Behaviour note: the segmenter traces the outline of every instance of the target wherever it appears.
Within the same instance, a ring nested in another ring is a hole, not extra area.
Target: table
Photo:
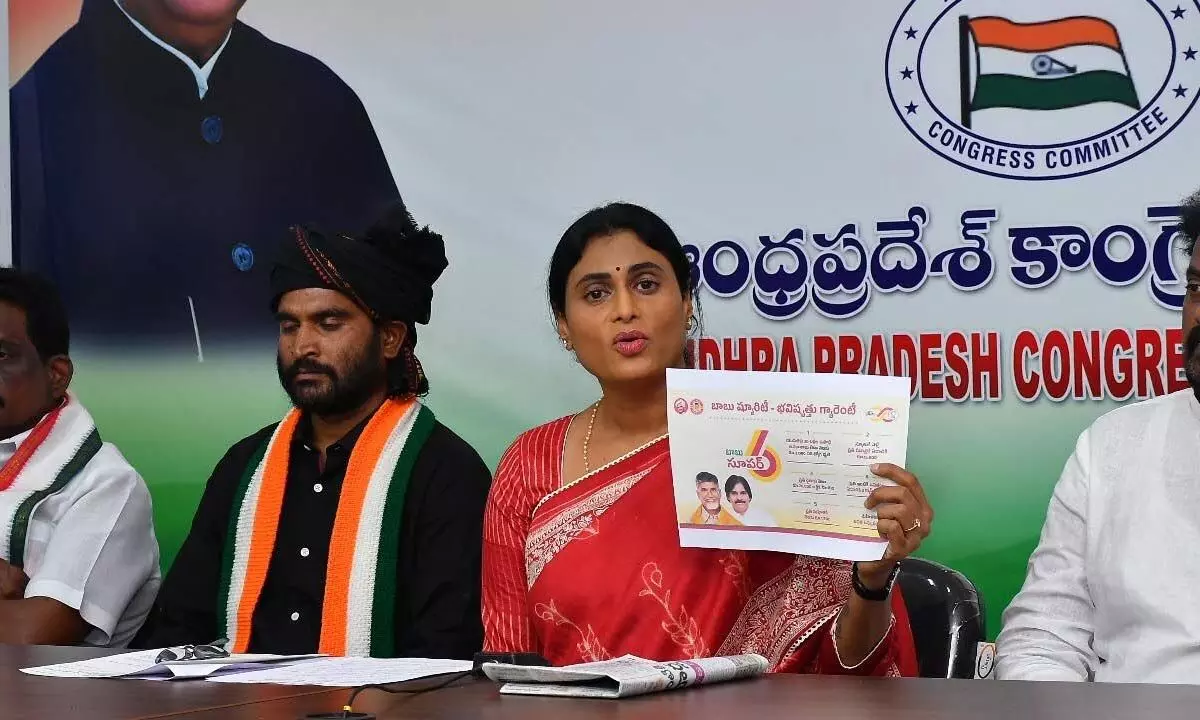
[[[20,668],[86,659],[113,653],[108,650],[74,647],[25,647],[0,645],[0,717],[4,720],[128,720],[175,716],[194,711],[244,707],[261,702],[297,697],[330,694],[328,688],[310,688],[254,685],[223,685],[201,682],[165,682],[122,680],[82,680],[31,676],[20,672]]]
[[[439,720],[443,718],[490,720],[572,720],[588,718],[627,720],[773,720],[1010,720],[1136,720],[1140,718],[1194,720],[1200,710],[1200,687],[1184,686],[1110,685],[919,679],[891,679],[777,675],[746,681],[614,701],[500,696],[494,684],[476,680],[412,698],[364,693],[355,702],[355,710],[376,713],[378,720]],[[342,691],[268,701],[231,711],[188,714],[188,720],[300,720],[308,713],[340,710],[347,695]]]
[[[921,679],[890,680],[869,678],[776,675],[753,680],[615,701],[501,696],[493,683],[471,679],[421,695],[396,696],[367,691],[355,701],[355,710],[375,713],[379,720],[429,720],[469,718],[485,720],[572,720],[590,718],[625,720],[769,720],[776,718],[803,720],[1133,720],[1141,718],[1194,720],[1200,707],[1200,686],[1105,685]],[[350,693],[343,689],[181,682],[57,679],[23,675],[18,668],[97,656],[106,651],[77,648],[23,648],[0,645],[0,718],[7,720],[148,720],[152,718],[180,718],[184,720],[301,720],[307,713],[340,711]],[[441,679],[411,683],[404,687],[415,688],[442,683]]]

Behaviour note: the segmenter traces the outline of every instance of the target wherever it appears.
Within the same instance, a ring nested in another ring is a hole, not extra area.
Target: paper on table
[[[892,483],[869,472],[874,463],[905,464],[908,429],[910,381],[906,378],[854,375],[670,369],[668,373],[668,425],[680,545],[687,547],[768,550],[847,560],[868,561],[881,559],[887,544],[877,533],[875,512],[865,509],[865,500],[876,487]]]
[[[451,673],[470,671],[474,665],[469,661],[409,658],[380,659],[374,658],[339,657],[314,660],[298,666],[283,666],[211,678],[210,682],[225,683],[254,683],[284,685],[307,685],[341,687],[354,687],[371,684],[388,684]]]
[[[267,663],[299,661],[320,656],[314,655],[293,656],[264,654],[237,654],[226,657],[166,663],[154,663],[162,649],[157,649],[120,654],[85,660],[21,669],[26,674],[51,677],[76,678],[117,678],[154,679],[206,677],[215,673],[251,667]]]
[[[321,656],[315,655],[306,656],[281,656],[276,659],[262,660],[251,662],[236,662],[220,664],[201,662],[171,663],[167,666],[171,675],[143,675],[129,676],[129,679],[164,680],[208,679],[220,675],[231,673],[261,670],[265,667],[288,667],[298,664],[313,662]]]
[[[80,661],[56,664],[22,669],[23,673],[40,676],[78,678],[98,678],[117,677],[144,672],[149,669],[155,667],[155,659],[161,650],[148,650],[137,652],[127,653]]]
[[[682,689],[694,685],[718,683],[754,677],[766,672],[768,665],[767,659],[758,654],[663,662],[657,662],[629,655],[611,660],[556,667],[521,666],[487,662],[483,667],[485,674],[494,681],[506,683],[499,689],[502,694],[603,698],[620,698],[657,692]]]

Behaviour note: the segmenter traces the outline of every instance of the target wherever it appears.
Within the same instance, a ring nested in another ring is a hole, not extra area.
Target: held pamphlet
[[[753,654],[666,662],[658,662],[627,655],[617,659],[558,667],[539,667],[489,663],[483,666],[484,673],[493,681],[504,683],[500,689],[501,694],[613,699],[686,688],[695,685],[718,683],[754,677],[764,674],[769,666],[765,657]]]
[[[905,465],[909,416],[910,379],[880,376],[670,369],[668,373],[668,423],[680,544],[686,547],[767,550],[847,560],[872,561],[882,558],[887,542],[878,536],[876,514],[863,505],[873,489],[891,482],[870,472],[874,463]]]

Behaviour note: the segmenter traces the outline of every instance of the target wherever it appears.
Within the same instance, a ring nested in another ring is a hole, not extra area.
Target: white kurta
[[[1104,415],[1082,434],[1053,492],[1039,546],[1031,557],[1024,586],[1004,614],[998,645],[996,672],[1000,679],[1035,680],[1083,680],[1155,683],[1200,683],[1200,404],[1190,389],[1123,407]]]
[[[159,551],[153,525],[151,498],[145,482],[113,445],[106,443],[61,491],[53,494],[35,506],[29,520],[23,563],[29,579],[24,596],[52,598],[78,611],[91,629],[84,644],[119,647],[127,646],[149,614],[160,584]],[[31,431],[0,441],[0,466],[7,462],[30,436]],[[7,493],[0,492],[0,512],[11,514],[15,508]]]

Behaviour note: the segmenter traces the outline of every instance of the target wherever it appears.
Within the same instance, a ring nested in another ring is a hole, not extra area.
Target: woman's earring
[[[689,334],[691,332],[694,326],[694,320],[692,317],[688,317],[686,324],[686,330]]]
[[[572,348],[570,341],[565,337],[561,337],[560,339],[564,349],[571,352]]]

